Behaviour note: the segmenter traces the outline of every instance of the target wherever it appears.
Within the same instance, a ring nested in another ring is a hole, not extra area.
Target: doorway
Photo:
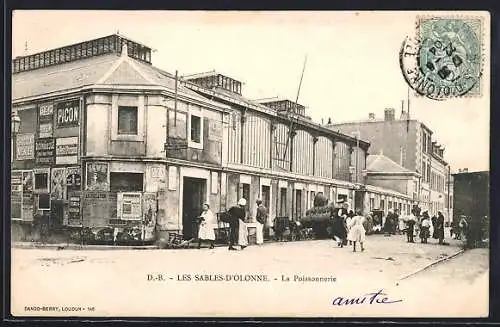
[[[206,201],[206,185],[207,183],[205,179],[186,177],[183,178],[183,201],[182,208],[183,238],[186,239],[197,238],[198,234],[198,226],[196,218],[201,214],[202,206]]]
[[[295,203],[295,219],[300,219],[302,215],[302,190],[296,190]]]

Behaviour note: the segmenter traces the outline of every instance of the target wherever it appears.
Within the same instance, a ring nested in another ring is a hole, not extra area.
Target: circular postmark
[[[432,99],[440,100],[472,94],[479,93],[481,73],[481,58],[480,27],[481,23],[479,20],[451,19],[432,18],[420,20],[417,29],[417,36],[413,38],[409,37],[404,41],[400,53],[400,66],[406,82],[419,94]]]

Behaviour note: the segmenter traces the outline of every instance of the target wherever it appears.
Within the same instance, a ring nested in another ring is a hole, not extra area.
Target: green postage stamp
[[[432,99],[441,100],[454,97],[481,96],[481,81],[483,61],[483,23],[481,18],[461,17],[431,17],[419,16],[417,20],[416,38],[407,38],[403,44],[400,55],[400,63],[403,74],[408,84],[419,94]]]

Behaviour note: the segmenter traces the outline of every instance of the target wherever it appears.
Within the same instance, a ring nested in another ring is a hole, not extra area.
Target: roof
[[[12,75],[12,99],[16,100],[53,93],[58,91],[74,89],[95,84],[104,85],[114,85],[157,86],[164,87],[172,91],[175,89],[175,77],[153,66],[130,57],[117,55],[116,53],[102,55],[29,71],[22,72]],[[178,83],[178,92],[204,102],[211,102],[201,95]]]
[[[97,83],[100,79],[120,57],[115,54],[107,54],[100,56],[87,58],[54,66],[50,66],[34,70],[17,73],[12,75],[12,99],[14,100],[51,93],[65,89],[71,89],[93,84]]]
[[[366,165],[368,173],[384,173],[405,174],[413,174],[415,173],[405,168],[384,155],[378,154],[380,155],[368,155],[366,161]]]

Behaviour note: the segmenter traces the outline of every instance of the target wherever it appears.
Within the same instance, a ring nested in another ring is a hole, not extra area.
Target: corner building
[[[50,230],[84,231],[91,238],[101,241],[154,241],[172,231],[181,232],[188,238],[195,233],[193,218],[197,216],[203,203],[209,203],[214,212],[224,211],[241,197],[248,199],[248,217],[255,217],[255,200],[261,198],[270,211],[269,224],[277,215],[298,219],[312,206],[315,194],[322,193],[332,200],[345,199],[353,209],[370,210],[370,199],[375,194],[408,202],[408,196],[392,190],[366,185],[366,158],[370,143],[315,124],[305,114],[305,107],[286,100],[251,101],[243,97],[241,82],[214,72],[176,79],[174,75],[152,66],[150,47],[118,35],[105,37],[13,59],[12,112],[21,120],[19,132],[13,134],[12,191],[12,217],[15,239],[29,237],[29,227],[36,212],[43,212],[50,216]]]

